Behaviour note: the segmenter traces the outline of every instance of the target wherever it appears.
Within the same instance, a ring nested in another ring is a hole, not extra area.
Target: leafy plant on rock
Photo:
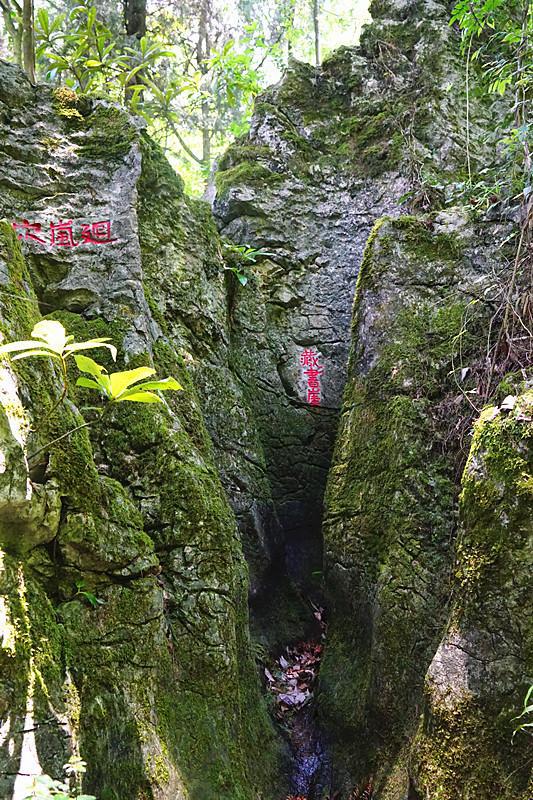
[[[63,768],[67,778],[63,781],[56,780],[47,775],[41,775],[33,777],[29,792],[23,800],[48,800],[52,798],[55,800],[97,800],[95,796],[91,795],[83,794],[81,786],[83,774],[86,772],[86,763],[78,756],[72,756],[69,761]],[[69,784],[69,779],[74,779],[75,784],[75,788],[72,790]]]
[[[242,286],[246,285],[249,278],[245,271],[246,267],[256,263],[258,258],[266,258],[273,254],[262,248],[255,248],[248,245],[237,245],[227,240],[223,240],[224,257],[226,262],[226,270],[233,273]]]
[[[84,579],[78,579],[75,583],[76,592],[73,599],[79,598],[85,600],[88,604],[94,608],[104,604],[105,601],[97,597],[94,593],[89,591],[86,587]]]
[[[502,140],[520,177],[515,176],[523,206],[523,219],[531,212],[532,182],[531,136],[532,128],[529,118],[530,96],[533,85],[533,55],[532,48],[533,26],[533,5],[530,0],[458,0],[453,9],[449,24],[457,24],[461,29],[466,57],[467,105],[467,151],[469,181],[472,181],[470,158],[470,87],[473,69],[477,68],[476,75],[477,81],[486,92],[503,96],[510,93],[513,101],[511,119],[503,120]],[[509,172],[509,164],[504,168]]]
[[[517,229],[508,240],[517,238],[510,270],[499,287],[497,300],[498,304],[489,329],[498,333],[487,350],[489,369],[486,384],[488,389],[494,380],[510,369],[526,368],[531,364],[533,335],[533,305],[531,301],[530,276],[533,260],[531,243],[533,231],[533,126],[530,120],[531,94],[533,90],[533,3],[529,0],[457,0],[449,22],[461,29],[466,60],[466,140],[468,181],[464,188],[474,206],[482,207],[500,202],[511,209],[519,221]],[[488,166],[473,175],[470,153],[471,123],[470,98],[474,88],[472,79],[476,80],[478,93],[487,93],[509,98],[506,115],[504,103],[501,118],[495,126],[505,155],[504,162]]]
[[[514,729],[513,738],[517,733],[521,731],[530,735],[533,735],[533,683],[529,688],[529,689],[525,697],[521,714],[513,720],[518,723]],[[521,723],[520,720],[524,720]]]
[[[0,347],[0,355],[17,353],[11,357],[14,361],[34,356],[47,357],[59,362],[63,384],[62,394],[52,412],[66,396],[68,389],[68,359],[79,351],[100,348],[108,348],[115,361],[117,350],[110,342],[109,338],[95,338],[84,342],[76,343],[73,336],[68,336],[62,324],[54,320],[42,320],[35,325],[31,333],[33,339],[17,341],[5,344]]]
[[[122,401],[149,403],[159,403],[163,401],[154,391],[175,390],[181,390],[181,386],[172,376],[161,380],[146,381],[140,384],[144,379],[155,375],[155,369],[147,367],[141,367],[131,370],[116,372],[109,374],[105,368],[89,357],[78,355],[75,360],[79,370],[92,376],[88,378],[84,376],[78,378],[76,384],[81,387],[95,389],[109,402],[124,402]]]
[[[155,375],[156,371],[150,367],[139,367],[134,369],[109,373],[103,366],[86,356],[80,355],[80,351],[103,347],[109,349],[114,361],[117,353],[116,347],[109,343],[108,337],[91,339],[83,342],[75,342],[73,336],[67,334],[62,324],[54,320],[41,320],[33,329],[31,335],[33,339],[16,341],[2,345],[0,349],[0,355],[10,355],[13,361],[31,357],[48,357],[60,363],[63,386],[61,395],[48,414],[47,418],[51,416],[65,398],[69,389],[68,376],[68,359],[73,357],[79,371],[86,374],[77,379],[76,386],[96,390],[106,402],[100,412],[99,421],[112,405],[119,402],[162,403],[162,398],[154,392],[169,390],[177,391],[182,389],[178,381],[171,377],[159,380],[144,380]],[[82,428],[91,426],[93,422],[84,422],[38,450],[33,456]]]

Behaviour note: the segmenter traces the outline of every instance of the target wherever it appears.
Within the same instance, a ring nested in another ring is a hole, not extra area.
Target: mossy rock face
[[[207,392],[212,384],[194,364],[211,357],[232,380],[228,367],[226,283],[217,234],[206,205],[186,200],[180,182],[160,153],[119,109],[29,87],[19,72],[20,96],[11,91],[18,73],[0,65],[2,156],[7,188],[0,203],[8,222],[0,225],[1,330],[6,339],[26,339],[44,310],[79,340],[109,335],[120,352],[115,365],[105,353],[93,354],[110,370],[153,364],[161,377],[173,374],[185,388],[160,406],[123,405],[108,412],[105,423],[71,432],[84,422],[80,410],[99,402],[90,391],[71,385],[67,399],[54,410],[62,389],[58,374],[47,360],[26,359],[1,374],[5,415],[0,432],[11,488],[0,486],[0,540],[8,573],[1,593],[7,609],[0,692],[0,707],[11,708],[10,735],[2,747],[3,795],[11,791],[28,700],[33,692],[37,754],[45,770],[58,777],[73,745],[89,763],[85,789],[107,800],[181,798],[185,800],[250,800],[280,792],[282,748],[266,712],[250,647],[247,604],[248,575],[234,516],[221,484],[195,381]],[[99,244],[78,243],[83,225],[109,219],[111,241]],[[72,219],[75,244],[59,248],[49,237],[49,222]],[[10,225],[23,219],[40,224],[45,244],[25,237],[25,228]],[[21,585],[23,575],[27,593],[19,609],[11,587]],[[219,381],[219,400],[226,400],[226,387]],[[230,405],[241,402],[237,386]],[[232,435],[241,435],[246,421]]]
[[[281,81],[258,97],[249,133],[231,146],[220,161],[216,177],[217,209],[222,219],[240,214],[252,216],[252,207],[260,208],[282,194],[286,203],[296,202],[303,189],[296,184],[312,185],[315,191],[335,175],[351,181],[356,190],[358,180],[373,180],[388,175],[390,191],[393,175],[412,179],[414,173],[432,173],[442,181],[463,171],[465,152],[461,143],[463,124],[459,108],[465,100],[457,33],[448,26],[449,8],[445,2],[399,3],[388,1],[373,4],[373,21],[364,27],[359,46],[341,48],[327,57],[319,68],[291,59]],[[487,104],[480,103],[475,112],[476,125],[482,126],[491,119]],[[244,203],[243,189],[250,186],[256,189]]]
[[[398,216],[404,209],[406,196],[419,196],[421,175],[441,185],[462,173],[464,164],[463,123],[460,116],[464,79],[457,56],[459,41],[447,24],[447,3],[378,3],[375,22],[368,26],[359,47],[342,47],[317,68],[291,59],[281,81],[257,98],[249,133],[230,146],[218,164],[214,182],[214,211],[221,235],[231,241],[267,251],[255,264],[243,266],[249,280],[246,288],[236,287],[231,305],[231,352],[235,374],[245,377],[246,394],[255,419],[272,490],[272,498],[281,528],[271,540],[296,579],[322,570],[320,521],[323,497],[342,400],[350,343],[350,323],[355,287],[366,244],[377,218]],[[321,408],[309,408],[299,358],[306,347],[315,348],[325,369],[321,379]],[[456,240],[444,233],[438,243],[428,228],[425,238],[432,253],[437,245],[444,253],[443,274],[456,257]],[[460,303],[456,309],[445,308],[433,324],[444,332],[461,313]],[[423,258],[423,230],[414,230],[419,258]],[[481,121],[486,111],[478,109],[474,116]]]
[[[533,668],[533,628],[528,613],[531,571],[533,567],[533,391],[516,396],[513,408],[492,406],[485,409],[476,423],[470,452],[463,476],[460,500],[460,521],[455,572],[455,593],[448,630],[433,659],[426,678],[426,704],[414,751],[413,766],[417,788],[423,794],[428,791],[438,800],[450,800],[455,797],[487,797],[495,793],[504,800],[525,800],[531,795],[527,734],[519,733],[513,738],[514,719],[521,710]]]
[[[0,712],[5,736],[0,751],[0,792],[3,797],[12,797],[13,785],[24,797],[25,773],[31,773],[37,767],[33,753],[38,751],[40,764],[50,774],[61,775],[62,765],[70,753],[72,731],[77,721],[63,667],[65,654],[65,637],[52,603],[33,573],[18,558],[2,552],[0,568],[0,613],[2,637],[0,647]]]
[[[320,712],[331,735],[338,787],[347,791],[373,774],[379,800],[399,800],[438,787],[444,800],[472,754],[480,763],[469,785],[480,797],[492,781],[499,787],[503,758],[508,712],[492,695],[483,711],[470,696],[450,714],[430,694],[453,586],[465,591],[464,608],[456,602],[451,631],[480,646],[479,597],[505,557],[500,530],[486,547],[480,526],[462,551],[457,577],[452,564],[462,440],[453,425],[468,414],[473,373],[492,312],[482,301],[488,269],[499,269],[498,242],[509,234],[493,225],[475,231],[460,212],[402,217],[402,198],[425,170],[440,184],[461,174],[463,155],[462,78],[455,70],[456,33],[447,26],[445,2],[374,2],[375,21],[357,48],[343,48],[317,69],[292,61],[282,82],[258,99],[250,133],[229,149],[216,176],[215,218],[224,239],[264,249],[255,264],[247,264],[219,238],[208,204],[190,199],[160,150],[120,108],[30,84],[17,69],[0,63],[0,216],[0,323],[6,338],[26,338],[42,312],[61,321],[77,340],[110,335],[119,350],[117,365],[104,353],[97,358],[110,370],[147,364],[178,379],[185,390],[166,394],[162,406],[117,405],[102,424],[76,430],[95,394],[73,385],[60,410],[52,411],[62,386],[51,364],[29,360],[0,375],[5,416],[0,415],[0,446],[8,467],[0,477],[0,711],[10,730],[0,749],[0,795],[11,793],[32,697],[37,753],[44,769],[58,777],[70,749],[79,747],[89,766],[85,788],[105,800],[255,800],[285,796],[283,748],[267,713],[252,655],[250,626],[258,653],[303,638],[310,613],[302,592],[320,597],[322,503],[339,416],[341,426],[326,498],[325,579],[332,615],[321,679]],[[324,366],[320,407],[309,404],[300,359],[311,346]],[[84,242],[84,226],[109,222],[109,242]],[[427,680],[428,724],[416,734],[426,669],[433,663]],[[71,219],[73,242],[53,243],[53,225]],[[26,236],[23,219],[41,225],[44,243]],[[465,504],[477,509],[476,491],[465,478]],[[484,110],[472,99],[472,119],[482,126]],[[243,288],[230,268],[245,269],[249,283]],[[502,476],[482,502],[496,502]],[[524,466],[522,449],[504,476]],[[487,722],[493,708],[499,718],[497,731]],[[521,772],[512,787],[522,793]]]
[[[187,388],[179,400],[187,434],[197,441],[204,428],[198,424],[197,406],[188,398],[199,396],[211,439],[204,435],[202,446],[208,449],[213,445],[213,453],[223,483],[237,517],[244,550],[250,567],[250,594],[252,599],[264,593],[267,573],[271,570],[279,536],[270,485],[266,474],[265,457],[243,378],[233,367],[230,325],[232,295],[238,291],[222,257],[222,248],[209,208],[204,202],[190,199],[184,195],[182,184],[153,143],[142,138],[143,168],[140,186],[139,225],[144,275],[144,286],[151,310],[163,333],[153,350],[158,363],[177,374]]]
[[[488,282],[488,264],[497,265],[496,249],[490,233],[474,230],[457,210],[425,218],[404,217],[380,220],[369,240],[359,276],[354,310],[353,343],[341,420],[325,501],[324,540],[326,564],[326,585],[331,605],[328,641],[321,673],[320,709],[326,725],[334,732],[334,750],[338,785],[347,788],[373,776],[379,797],[397,799],[408,784],[406,745],[414,734],[425,674],[437,647],[444,625],[453,576],[453,542],[457,510],[456,474],[461,462],[460,443],[452,431],[459,417],[469,417],[468,380],[461,385],[462,366],[475,364],[482,356],[491,309],[478,301],[476,288]],[[503,238],[504,233],[496,228],[492,233]],[[480,241],[485,254],[480,262]]]
[[[31,88],[20,72],[2,65],[2,79],[9,87],[1,101],[0,133],[2,137],[3,171],[0,216],[15,224],[27,256],[34,289],[47,313],[55,309],[100,316],[110,322],[119,317],[136,321],[130,327],[131,349],[146,349],[149,337],[147,304],[142,291],[142,278],[136,217],[133,212],[140,169],[139,128],[124,110],[106,103],[76,96],[70,89]],[[39,228],[26,229],[24,219]],[[92,227],[101,223],[100,233]]]

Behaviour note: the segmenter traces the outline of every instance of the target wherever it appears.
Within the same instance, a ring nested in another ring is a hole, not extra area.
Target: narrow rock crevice
[[[149,365],[184,387],[153,407],[116,409],[103,430],[72,430],[91,399],[76,385],[60,414],[47,417],[62,389],[51,365],[22,360],[0,374],[5,412],[15,409],[46,456],[29,474],[23,446],[4,419],[0,438],[0,618],[0,796],[10,797],[20,760],[30,700],[41,767],[57,777],[75,745],[88,763],[86,790],[108,800],[285,800],[410,800],[467,797],[527,800],[527,746],[508,729],[519,709],[531,645],[528,606],[531,517],[531,391],[522,374],[508,375],[469,435],[472,406],[483,402],[477,378],[494,312],[492,286],[505,274],[510,222],[472,217],[472,209],[442,208],[464,167],[463,79],[457,68],[458,36],[448,24],[448,2],[375,0],[374,17],[358,48],[342,48],[317,69],[292,61],[282,81],[258,98],[249,132],[220,161],[213,209],[189,197],[158,146],[119,109],[96,102],[88,107],[70,91],[63,106],[48,87],[31,87],[19,70],[0,61],[0,154],[5,176],[0,202],[0,322],[6,340],[26,339],[43,313],[60,322],[77,341],[109,336],[118,349],[118,362],[101,355],[107,370]],[[16,237],[11,222],[25,218],[46,225],[56,219],[109,219],[114,239],[97,253],[87,244],[61,249]],[[240,285],[224,259],[220,233],[232,242],[265,249]],[[404,198],[422,191],[421,173],[445,188],[430,214]],[[53,154],[63,185],[59,196],[43,137],[65,144]],[[486,128],[490,110],[484,98],[472,97],[472,118]]]

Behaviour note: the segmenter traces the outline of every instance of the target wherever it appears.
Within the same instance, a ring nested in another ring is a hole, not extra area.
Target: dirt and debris
[[[265,679],[275,705],[275,715],[286,733],[292,753],[292,772],[290,778],[290,794],[286,800],[317,800],[326,796],[330,789],[330,767],[325,745],[313,704],[314,692],[316,687],[326,632],[325,611],[321,606],[311,603],[317,633],[313,638],[287,646],[274,662],[264,669]]]
[[[315,641],[304,641],[285,649],[284,653],[280,655],[272,669],[265,668],[264,672],[268,685],[276,704],[276,716],[280,721],[285,723],[291,712],[297,711],[305,707],[312,699],[323,649],[323,643]]]

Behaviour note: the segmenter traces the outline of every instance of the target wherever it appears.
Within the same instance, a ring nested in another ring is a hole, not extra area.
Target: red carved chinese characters
[[[24,239],[31,241],[35,241],[39,243],[46,244],[46,240],[37,235],[41,233],[41,224],[37,223],[31,223],[26,219],[19,223],[15,222],[12,223],[13,228],[16,232],[18,228],[23,230],[17,233],[17,238],[20,240]]]
[[[106,220],[82,225],[82,242],[90,244],[109,244],[117,240],[111,238],[111,222]]]
[[[321,399],[321,388],[320,377],[323,372],[323,367],[319,362],[319,355],[312,349],[304,349],[300,356],[300,365],[308,369],[303,369],[303,373],[306,377],[307,389],[307,402],[311,405],[320,405]]]
[[[103,220],[81,224],[81,241],[77,240],[74,230],[73,220],[60,220],[56,222],[50,222],[48,236],[43,232],[41,223],[31,222],[24,218],[21,222],[13,222],[12,226],[17,233],[18,239],[53,247],[74,248],[80,245],[101,245],[110,244],[118,240],[112,237],[111,220]]]
[[[50,243],[52,246],[65,247],[76,247],[79,243],[74,240],[72,225],[72,219],[64,222],[61,220],[57,223],[50,222]]]

